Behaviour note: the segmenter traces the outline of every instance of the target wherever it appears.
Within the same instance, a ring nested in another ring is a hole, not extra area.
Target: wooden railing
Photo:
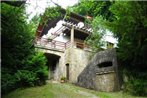
[[[35,44],[34,42],[35,46],[39,46],[40,47],[49,49],[62,50],[63,51],[70,46],[70,42],[69,41],[67,42],[63,42],[54,40],[50,40],[46,38],[36,38],[35,40]]]
[[[49,49],[58,50],[63,51],[68,48],[69,48],[71,44],[70,41],[66,42],[63,42],[54,40],[50,40],[46,38],[36,38],[35,42],[34,40],[34,45],[38,47]],[[75,41],[74,44],[75,47],[76,45],[76,48],[85,49],[89,49],[88,45],[85,44],[81,42]]]

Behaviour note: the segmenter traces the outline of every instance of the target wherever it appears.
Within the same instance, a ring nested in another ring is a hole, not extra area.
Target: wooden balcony
[[[65,51],[65,49],[69,48],[71,44],[70,41],[66,42],[63,42],[54,40],[50,40],[46,38],[36,38],[34,42],[35,47],[40,48],[52,50],[59,51]],[[84,44],[83,42],[75,41],[74,44],[74,48],[78,48],[81,49],[86,50],[89,49],[87,50],[91,49],[87,46],[89,45]]]
[[[70,42],[63,42],[54,40],[50,40],[46,38],[36,38],[35,41],[34,46],[35,44],[35,47],[47,49],[56,50],[63,51],[70,46]]]

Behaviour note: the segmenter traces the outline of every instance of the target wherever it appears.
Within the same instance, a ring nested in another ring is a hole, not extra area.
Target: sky
[[[39,14],[44,12],[46,7],[51,6],[55,6],[51,1],[51,0],[27,0],[26,4],[27,3],[26,7],[27,5],[26,10],[27,14],[31,15],[29,16],[29,20],[35,15],[38,13]],[[64,8],[67,8],[68,6],[72,6],[77,3],[78,3],[78,0],[52,0],[54,2],[58,4]]]

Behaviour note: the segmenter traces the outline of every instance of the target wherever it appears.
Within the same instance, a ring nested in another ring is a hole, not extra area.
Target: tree
[[[7,93],[12,90],[19,87],[31,86],[44,84],[47,76],[47,66],[45,66],[46,62],[46,60],[45,56],[41,53],[36,52],[33,46],[33,39],[34,34],[32,34],[31,29],[33,28],[29,28],[29,26],[26,21],[26,17],[24,13],[24,5],[17,7],[2,3],[1,6],[1,26],[2,46],[2,67],[1,65],[2,72],[1,70],[2,76],[1,78],[2,82],[1,86],[2,88],[2,94]]]
[[[80,15],[87,16],[91,16],[93,20],[91,21],[90,22],[87,18],[85,22],[85,23],[92,24],[92,27],[93,31],[91,35],[87,38],[85,42],[96,52],[102,50],[102,48],[100,48],[104,45],[104,41],[103,43],[102,38],[106,31],[106,29],[102,23],[103,23],[105,19],[106,20],[112,21],[114,17],[113,13],[109,10],[110,6],[115,2],[111,1],[100,1],[90,0],[88,1],[84,0],[80,0],[80,2],[72,8],[69,8],[70,10],[80,14]]]
[[[123,89],[132,93],[132,94],[141,95],[145,95],[147,94],[146,90],[145,86],[146,88],[147,78],[146,79],[147,72],[147,57],[146,59],[147,51],[147,33],[146,35],[147,27],[147,16],[146,12],[147,7],[147,3],[142,1],[141,2],[137,1],[138,2],[125,1],[127,2],[115,2],[112,7],[111,5],[110,11],[115,15],[115,20],[114,20],[111,22],[107,21],[106,24],[108,29],[109,28],[118,38],[119,43],[118,44],[118,56],[121,62],[122,67],[126,70],[124,74],[128,77],[129,77],[128,81],[124,81],[125,83],[125,89]]]
[[[115,2],[115,4],[110,9],[113,14],[115,14],[116,19],[112,22],[107,22],[107,27],[114,32],[115,35],[119,38],[119,42],[118,47],[119,47],[118,51],[120,59],[125,63],[126,67],[132,68],[132,67],[136,69],[141,71],[146,70],[146,66],[144,65],[147,65],[146,59],[147,60],[145,56],[146,52],[145,52],[147,48],[146,43],[147,43],[146,38],[147,40],[147,36],[145,33],[147,29],[147,14],[145,13],[146,11],[147,5],[146,7],[146,2]]]
[[[86,1],[88,0],[80,0],[78,4],[74,6],[75,7],[71,9],[77,13],[81,14],[79,15],[87,16],[85,15],[92,16],[94,18],[98,16],[102,16],[103,18],[107,20],[112,21],[113,17],[113,13],[110,12],[112,11],[109,11],[110,6],[114,3],[113,1],[109,1],[105,2],[107,1],[102,1],[90,0]]]
[[[147,57],[146,59],[147,51],[147,33],[146,35],[147,27],[147,13],[146,15],[147,10],[147,6],[146,2],[140,1],[135,2],[131,1],[124,1],[122,2],[118,1],[112,2],[114,1],[107,1],[109,2],[101,1],[102,2],[97,1],[93,1],[93,0],[86,2],[84,0],[80,0],[83,2],[75,6],[75,11],[82,14],[83,15],[91,15],[93,18],[93,28],[95,29],[99,29],[98,27],[100,26],[105,29],[107,29],[113,32],[116,38],[117,37],[118,38],[118,42],[117,55],[121,65],[122,65],[124,71],[125,70],[126,70],[124,74],[129,77],[128,81],[125,84],[125,88],[123,89],[130,92],[133,94],[141,95],[145,95],[147,93],[145,87],[146,87],[147,77],[146,79],[147,71]],[[96,46],[100,38],[101,34],[98,32],[96,32],[100,34],[95,36],[95,31],[94,34],[89,39],[93,44],[90,45],[95,46]]]

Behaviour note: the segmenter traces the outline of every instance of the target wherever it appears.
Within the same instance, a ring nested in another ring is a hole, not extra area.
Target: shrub
[[[36,77],[36,73],[30,72],[32,71],[24,70],[19,70],[15,73],[15,77],[17,81],[16,82],[18,85],[18,87],[30,86],[34,86],[36,81],[39,79]]]
[[[124,81],[124,91],[127,92],[131,93],[133,95],[143,96],[147,95],[147,87],[146,89],[147,85],[147,81],[145,77],[145,76],[146,73],[142,73],[144,74],[140,73],[142,72],[138,73],[136,71],[135,75],[132,71],[132,73],[130,73],[127,79],[127,81]]]
[[[36,54],[32,54],[23,61],[23,64],[20,69],[17,69],[15,73],[15,70],[8,68],[2,68],[2,85],[1,90],[2,88],[2,94],[4,94],[10,92],[10,91],[19,87],[26,87],[38,85],[42,85],[45,84],[45,81],[47,78],[48,73],[46,63],[46,59],[44,55],[42,54],[44,53],[34,53]]]
[[[63,82],[67,82],[67,78],[63,76],[61,78],[61,84]]]
[[[134,80],[129,80],[129,81],[125,83],[125,89],[123,89],[127,92],[131,93],[133,95],[137,95],[142,96],[147,95],[146,86],[147,88],[147,81],[146,80],[138,79],[132,79]]]
[[[2,94],[7,93],[10,91],[19,87],[23,87],[30,86],[38,85],[42,83],[45,83],[47,69],[46,65],[46,61],[45,56],[41,53],[36,52],[35,49],[32,44],[32,41],[34,37],[34,33],[30,31],[33,29],[28,25],[27,21],[27,17],[25,13],[25,8],[23,5],[20,7],[15,7],[10,4],[7,4],[3,2],[1,5],[2,24],[1,29],[2,35],[2,51],[3,49],[2,56],[2,62],[1,66],[2,70],[2,76],[1,78],[2,82],[1,86],[2,84],[1,90],[2,88]],[[18,3],[14,1],[13,3]]]
[[[4,73],[6,72],[8,72],[3,69],[2,71],[1,80],[1,88],[2,92],[0,93],[4,94],[16,88],[16,84],[15,86],[16,82],[16,78],[14,77],[15,76],[9,73]]]
[[[48,76],[48,72],[46,64],[47,60],[43,54],[44,53],[39,52],[37,53],[34,54],[36,55],[32,55],[27,59],[26,68],[34,73],[35,73],[35,74],[37,78],[36,84],[40,85],[45,84],[45,80],[46,80]]]

